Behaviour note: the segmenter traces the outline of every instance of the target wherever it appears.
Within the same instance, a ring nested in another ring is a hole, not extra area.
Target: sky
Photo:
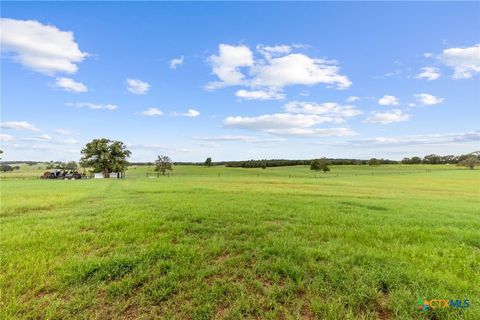
[[[262,2],[175,2],[1,2],[1,101],[0,148],[4,151],[3,160],[67,161],[79,159],[82,147],[96,137],[123,141],[132,152],[131,161],[154,161],[159,154],[169,155],[174,161],[204,161],[208,156],[216,161],[273,158],[308,159],[321,157],[369,159],[373,157],[395,159],[434,153],[442,155],[469,153],[480,149],[480,2],[474,2]]]

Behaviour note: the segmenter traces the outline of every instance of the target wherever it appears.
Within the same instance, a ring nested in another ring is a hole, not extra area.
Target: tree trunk
[[[105,167],[104,169],[103,176],[104,174],[104,178],[109,178],[110,176],[109,172],[108,167]]]

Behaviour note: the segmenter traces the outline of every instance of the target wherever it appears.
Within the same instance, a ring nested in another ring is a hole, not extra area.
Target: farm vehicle
[[[49,170],[51,171],[46,171],[41,177],[41,179],[57,179],[61,180],[68,179],[68,180],[73,179],[73,180],[86,178],[86,175],[73,170],[67,171],[69,170]]]

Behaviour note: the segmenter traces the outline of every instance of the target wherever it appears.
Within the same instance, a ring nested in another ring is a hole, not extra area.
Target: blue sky
[[[106,137],[128,143],[134,161],[153,161],[158,154],[168,154],[176,161],[202,161],[210,155],[214,161],[267,158],[312,158],[317,157],[360,158],[380,157],[392,159],[434,153],[445,155],[466,153],[480,149],[480,6],[479,2],[461,3],[371,3],[349,2],[325,3],[211,3],[109,2],[47,3],[2,2],[1,71],[1,147],[5,152],[3,160],[78,160],[82,146],[93,138]]]

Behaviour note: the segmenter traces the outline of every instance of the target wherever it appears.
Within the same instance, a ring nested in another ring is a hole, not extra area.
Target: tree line
[[[457,164],[471,157],[478,158],[476,159],[480,160],[480,153],[479,151],[457,156],[451,155],[442,156],[434,154],[430,154],[425,156],[421,158],[417,156],[409,158],[407,157],[402,159],[401,162],[403,164]]]
[[[422,158],[415,156],[410,158],[406,157],[400,161],[372,158],[368,160],[356,159],[340,159],[326,158],[301,160],[279,159],[267,159],[239,161],[226,161],[214,162],[210,156],[203,162],[172,162],[171,158],[166,155],[159,155],[155,162],[139,163],[141,162],[129,163],[127,159],[130,157],[131,153],[123,142],[103,138],[101,139],[95,139],[85,145],[81,152],[82,157],[79,162],[80,166],[84,168],[93,168],[92,172],[103,172],[104,176],[109,177],[110,172],[124,172],[129,165],[155,165],[155,171],[160,172],[164,175],[168,171],[173,170],[173,165],[204,165],[208,167],[218,165],[223,165],[227,167],[256,168],[260,168],[303,165],[310,165],[310,170],[321,170],[325,172],[329,171],[329,165],[363,165],[367,164],[372,166],[386,164],[455,164],[467,167],[471,169],[480,164],[480,151],[458,156],[450,155],[443,156],[432,154],[427,155]],[[79,167],[75,161],[67,162],[49,161],[46,169],[76,170]],[[1,162],[0,171],[10,171],[17,168],[10,166],[5,162]],[[32,165],[39,163],[31,161],[27,164]],[[4,154],[0,149],[0,157]]]

